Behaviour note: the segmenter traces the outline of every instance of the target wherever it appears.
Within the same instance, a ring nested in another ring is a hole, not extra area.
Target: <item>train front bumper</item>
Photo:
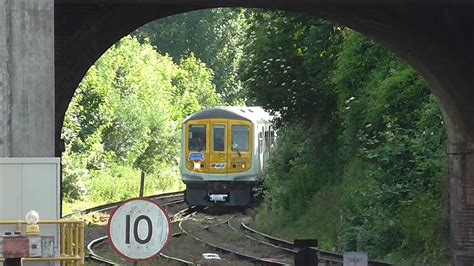
[[[257,183],[254,181],[202,181],[198,182],[185,182],[186,186],[185,199],[188,205],[207,206],[219,205],[230,206],[245,206],[249,205],[251,199],[252,187]]]

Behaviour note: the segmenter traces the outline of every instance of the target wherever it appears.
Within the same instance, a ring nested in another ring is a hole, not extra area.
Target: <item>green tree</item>
[[[280,133],[283,138],[271,163],[275,167],[270,169],[268,179],[275,204],[279,204],[289,213],[296,215],[303,214],[311,201],[312,196],[325,184],[332,181],[339,171],[337,149],[333,149],[337,142],[338,121],[337,114],[337,94],[328,78],[338,50],[337,44],[340,38],[340,30],[338,26],[325,21],[301,15],[282,12],[255,12],[252,17],[253,22],[247,34],[250,41],[243,50],[249,55],[242,61],[241,76],[248,91],[249,98],[258,104],[279,115],[278,125],[283,129]]]
[[[66,140],[66,152],[64,156],[64,189],[67,200],[72,201],[81,197],[75,190],[83,191],[86,196],[85,200],[101,202],[122,199],[138,193],[140,171],[150,176],[147,188],[150,192],[166,189],[171,186],[180,186],[179,177],[177,173],[181,131],[180,125],[183,118],[203,108],[220,104],[220,96],[216,93],[211,70],[195,57],[184,58],[179,65],[175,64],[170,57],[161,55],[149,44],[144,44],[131,37],[126,37],[106,52],[89,71],[81,83],[67,113],[62,137]]]
[[[343,201],[346,228],[357,228],[358,240],[354,243],[346,242],[343,246],[365,250],[378,257],[389,256],[400,259],[412,258],[421,261],[439,260],[447,257],[445,229],[441,227],[445,221],[442,212],[444,164],[443,146],[446,136],[440,112],[424,81],[409,67],[392,54],[358,34],[348,31],[345,35],[344,46],[338,59],[334,80],[339,93],[339,108],[343,122],[343,144],[348,163],[352,163],[350,158],[357,157],[362,163],[358,169],[364,173],[364,181],[355,181],[353,172],[346,172],[349,188]],[[430,239],[413,230],[415,224],[423,224],[425,229],[423,234],[430,235]],[[408,210],[423,213],[425,217],[407,215]],[[357,184],[357,188],[351,186],[351,182]],[[410,253],[418,249],[418,254]],[[342,239],[350,239],[348,235]]]
[[[416,72],[390,52],[359,34],[331,23],[299,15],[280,12],[256,12],[249,18],[252,22],[247,37],[249,41],[244,50],[249,55],[242,60],[241,76],[251,101],[280,115],[277,147],[271,157],[270,166],[265,177],[265,183],[268,187],[267,201],[257,216],[257,223],[261,226],[292,238],[313,236],[320,239],[324,248],[335,248],[341,251],[352,250],[365,251],[372,257],[402,262],[444,261],[447,257],[446,225],[443,209],[444,162],[443,145],[446,136],[440,112],[425,83]],[[333,199],[329,205],[326,199]]]
[[[215,74],[214,82],[218,91],[222,96],[225,103],[231,104],[242,104],[242,97],[246,95],[242,94],[243,87],[238,77],[238,71],[239,63],[243,55],[242,49],[243,45],[243,37],[247,26],[246,13],[246,9],[239,9],[220,8],[214,9],[200,10],[172,16],[151,22],[132,33],[133,36],[137,36],[143,42],[150,41],[153,46],[157,47],[158,51],[170,55],[176,64],[183,58],[193,54],[208,66]]]

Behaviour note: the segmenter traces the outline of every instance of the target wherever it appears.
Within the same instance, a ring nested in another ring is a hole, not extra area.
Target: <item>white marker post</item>
[[[121,256],[131,262],[148,261],[158,256],[161,251],[169,242],[171,238],[171,230],[169,218],[164,209],[157,203],[151,200],[141,198],[127,201],[118,206],[110,216],[107,227],[109,241],[114,250]]]
[[[345,252],[343,255],[343,266],[367,266],[368,264],[368,257],[367,253],[355,252]]]

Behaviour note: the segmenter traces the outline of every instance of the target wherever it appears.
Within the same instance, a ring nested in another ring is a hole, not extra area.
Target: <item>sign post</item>
[[[345,252],[343,255],[343,265],[346,266],[367,266],[368,264],[368,257],[367,253],[355,252]]]
[[[119,255],[132,262],[144,261],[148,261],[158,256],[162,249],[169,243],[171,236],[170,220],[162,207],[157,203],[148,199],[139,198],[126,201],[117,207],[111,215],[107,224],[108,238],[110,243],[113,248]]]

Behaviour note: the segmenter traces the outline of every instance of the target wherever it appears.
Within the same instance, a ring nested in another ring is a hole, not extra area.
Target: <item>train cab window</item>
[[[244,152],[248,152],[249,150],[249,137],[250,131],[248,126],[239,125],[236,125],[232,126],[232,151]]]
[[[224,125],[214,125],[213,128],[213,151],[225,151],[225,140],[226,130]]]
[[[189,130],[188,149],[191,151],[205,151],[206,149],[206,126],[204,125],[191,125],[189,126]]]

